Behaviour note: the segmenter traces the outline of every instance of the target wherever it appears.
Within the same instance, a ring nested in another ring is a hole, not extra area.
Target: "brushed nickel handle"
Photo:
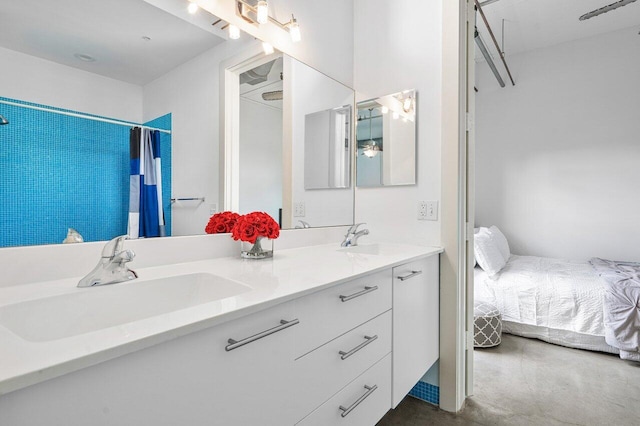
[[[346,296],[342,295],[339,296],[342,302],[345,302],[353,299],[368,293],[378,290],[378,286],[365,286],[363,290],[359,292],[351,294]]]
[[[226,351],[230,351],[263,338],[280,331],[295,325],[299,323],[299,319],[294,319],[289,321],[281,320],[279,325],[246,338],[238,341],[230,338],[228,341],[229,344],[225,348]]]
[[[347,407],[340,406],[339,409],[343,411],[341,414],[342,417],[345,417],[362,402],[369,396],[377,389],[377,385],[369,386],[364,384],[364,388],[368,391],[367,392],[357,399],[351,406]]]
[[[340,351],[339,352],[343,361],[360,350],[369,344],[377,339],[379,337],[376,335],[373,336],[363,336],[366,340],[360,344],[349,351],[348,352]]]
[[[422,271],[420,270],[418,271],[412,271],[407,275],[403,276],[399,276],[397,277],[400,281],[404,281],[409,279],[415,276],[422,274]]]

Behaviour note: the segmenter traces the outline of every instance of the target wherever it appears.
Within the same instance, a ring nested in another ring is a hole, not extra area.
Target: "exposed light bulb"
[[[301,35],[299,26],[296,19],[295,19],[292,14],[292,18],[288,25],[288,27],[292,42],[299,42],[301,39]]]
[[[266,42],[262,42],[262,44],[263,50],[266,55],[270,55],[270,54],[274,53],[274,48],[271,44]]]
[[[197,3],[191,1],[188,7],[188,11],[190,14],[194,14],[198,11],[199,7]]]
[[[389,108],[386,106],[382,106],[381,110],[382,114],[387,114],[389,112]]]
[[[259,24],[264,24],[268,22],[268,5],[267,1],[263,0],[261,0],[257,2],[256,9],[256,13],[257,17],[256,19]]]
[[[399,113],[397,112],[393,112],[392,118],[394,119],[398,119],[399,117]]]
[[[408,121],[406,117],[403,117],[402,122],[406,123]]]
[[[240,37],[240,30],[237,26],[230,24],[228,28],[229,32],[229,38],[232,39],[239,39]]]
[[[409,98],[404,99],[403,104],[403,108],[405,112],[408,112],[411,108],[412,102],[412,98],[409,97]]]

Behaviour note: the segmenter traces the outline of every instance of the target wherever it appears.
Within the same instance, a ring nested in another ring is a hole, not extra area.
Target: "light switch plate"
[[[218,212],[218,208],[216,203],[211,203],[213,204],[209,204],[209,215],[212,215]]]
[[[438,220],[438,201],[427,201],[426,204],[426,220],[430,220],[434,221]]]

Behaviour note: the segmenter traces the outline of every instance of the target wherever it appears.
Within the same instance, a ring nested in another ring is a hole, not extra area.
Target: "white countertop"
[[[136,269],[139,278],[133,281],[101,287],[130,286],[150,279],[201,272],[209,273],[244,284],[252,289],[238,295],[151,317],[66,338],[38,342],[26,340],[0,324],[0,395],[111,359],[273,306],[323,289],[351,279],[423,257],[441,253],[441,248],[379,243],[380,253],[376,255],[341,251],[336,243],[276,251],[273,259],[247,260],[236,256]],[[0,307],[82,291],[96,291],[92,288],[77,289],[79,277],[64,279],[0,288]]]

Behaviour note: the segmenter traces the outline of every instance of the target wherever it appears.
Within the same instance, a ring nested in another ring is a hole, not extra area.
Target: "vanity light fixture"
[[[369,139],[368,143],[364,147],[362,154],[368,158],[372,158],[376,156],[383,149],[378,145],[377,145],[375,141],[372,137],[372,117],[373,119],[372,113],[374,108],[369,108],[370,115],[368,119],[369,121]],[[366,117],[362,119],[367,119]]]
[[[398,112],[394,111],[392,117],[394,120],[399,118],[399,116],[400,116]]]
[[[230,24],[228,28],[229,32],[229,38],[235,40],[240,38],[240,29],[236,26],[232,24]]]
[[[386,106],[382,106],[381,110],[382,114],[387,114],[389,112],[389,108]]]
[[[191,0],[187,9],[190,14],[194,14],[198,11],[199,7],[198,4]]]
[[[268,5],[267,1],[263,0],[261,0],[257,2],[256,9],[257,9],[256,14],[256,19],[259,24],[264,24],[268,22]]]
[[[266,42],[262,42],[263,52],[264,50],[265,55],[269,55],[274,53],[274,48],[271,44]]]
[[[284,30],[289,32],[292,42],[297,42],[301,40],[300,26],[293,15],[289,21],[285,23],[281,22],[269,15],[268,10],[268,3],[264,0],[258,0],[255,4],[251,4],[246,0],[236,0],[236,10],[237,14],[250,24],[259,25],[270,22]]]

